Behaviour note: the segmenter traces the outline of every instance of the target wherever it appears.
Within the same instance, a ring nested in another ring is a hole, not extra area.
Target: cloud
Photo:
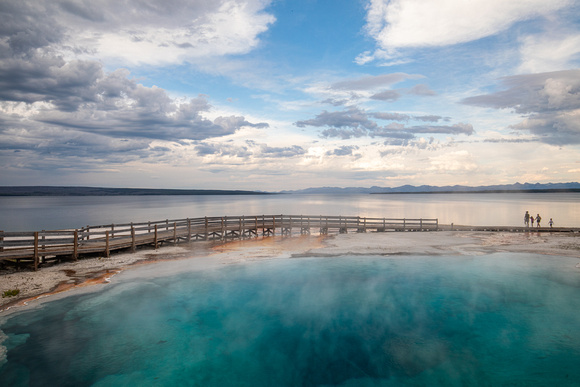
[[[453,134],[457,135],[460,134],[471,135],[475,133],[472,125],[464,123],[459,123],[454,125],[448,126],[415,126],[404,129],[411,133],[420,133],[443,134]]]
[[[324,111],[315,117],[314,119],[299,121],[294,124],[299,127],[313,126],[316,127],[328,127],[321,132],[322,137],[347,139],[364,137],[368,136],[373,137],[386,137],[407,140],[413,139],[415,134],[422,134],[429,133],[434,134],[471,135],[475,132],[471,124],[464,123],[460,123],[453,125],[435,125],[415,126],[407,127],[403,124],[397,123],[392,123],[386,126],[380,126],[369,118],[374,118],[386,120],[398,120],[405,121],[411,118],[410,116],[397,113],[369,113],[356,107],[351,107],[347,110],[332,112]],[[422,116],[424,121],[439,119],[439,116]]]
[[[527,0],[506,2],[502,0],[476,0],[467,2],[462,0],[445,0],[436,2],[425,0],[371,0],[367,8],[367,18],[366,30],[369,35],[376,40],[379,46],[387,52],[402,48],[417,47],[442,46],[467,42],[494,35],[508,28],[518,22],[546,15],[563,8],[572,2],[568,0],[556,0],[548,2],[541,0]]]
[[[247,145],[243,146],[227,143],[202,142],[195,145],[194,149],[199,156],[206,156],[233,157],[244,158],[248,160],[253,159],[290,158],[306,154],[306,150],[302,146],[295,145],[284,147],[272,147],[265,144],[254,142],[256,141],[246,141]]]
[[[423,84],[418,84],[409,89],[408,94],[416,95],[421,96],[432,96],[437,95],[437,93],[430,89],[427,85]]]
[[[580,70],[567,70],[563,71],[513,76],[502,78],[502,83],[507,89],[493,93],[466,98],[461,102],[468,105],[501,109],[512,108],[516,113],[527,116],[521,123],[510,126],[515,129],[528,131],[538,136],[539,140],[548,144],[561,145],[580,143]]]
[[[370,115],[374,118],[385,120],[402,121],[406,121],[410,119],[411,118],[410,116],[406,114],[397,113],[393,113],[375,112],[377,113],[373,113]]]
[[[336,90],[354,90],[358,91],[367,90],[372,90],[374,89],[392,85],[408,79],[417,79],[424,78],[424,76],[416,74],[396,73],[392,73],[390,74],[383,74],[375,76],[367,76],[354,79],[349,79],[333,83],[329,88]]]
[[[313,119],[301,121],[298,121],[294,124],[299,127],[313,126],[318,127],[327,126],[335,128],[357,128],[361,127],[367,129],[371,129],[377,127],[377,124],[373,121],[369,120],[366,112],[355,107],[352,107],[347,110],[331,112],[326,111],[326,110],[319,114]]]
[[[267,157],[284,158],[292,157],[302,155],[307,152],[300,146],[294,145],[287,147],[276,147],[262,146],[261,151],[262,155]]]
[[[430,165],[427,169],[431,171],[446,172],[451,172],[472,171],[476,170],[478,166],[472,155],[467,150],[460,150],[462,151],[451,152],[447,152],[441,155],[432,157],[429,159]]]
[[[414,116],[413,118],[420,121],[429,122],[437,122],[440,120],[447,120],[449,119],[440,116],[434,115],[426,115],[424,116]]]
[[[326,155],[333,156],[331,155],[338,156],[349,156],[354,154],[352,153],[360,148],[357,146],[342,146],[326,153]]]
[[[397,100],[399,99],[401,95],[398,91],[394,90],[385,90],[387,91],[380,92],[372,95],[370,98],[376,100],[392,102]]]
[[[521,45],[519,49],[521,57],[521,64],[518,69],[520,73],[531,73],[546,72],[568,68],[573,59],[577,59],[580,53],[580,33],[575,33],[560,32],[540,35],[533,35],[525,37],[521,39]]]
[[[244,146],[238,146],[230,144],[222,143],[211,143],[203,142],[203,143],[196,144],[194,148],[198,156],[224,156],[233,157],[246,158],[252,155],[253,153],[248,147]]]
[[[13,50],[27,51],[33,48],[52,46],[77,54],[81,53],[88,58],[111,59],[118,63],[151,64],[173,63],[210,57],[247,53],[259,44],[258,36],[269,28],[276,18],[264,11],[270,2],[265,0],[248,0],[241,2],[224,0],[204,1],[169,0],[161,3],[151,1],[129,0],[121,2],[110,0],[78,1],[57,0],[23,0],[2,6],[2,20],[11,21],[3,24],[2,34],[8,37]]]

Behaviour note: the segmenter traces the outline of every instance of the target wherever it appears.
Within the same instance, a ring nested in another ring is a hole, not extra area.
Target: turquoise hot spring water
[[[5,316],[0,323],[0,385],[5,386],[444,386],[577,386],[580,382],[580,270],[577,258],[508,253],[470,256],[347,256],[327,258],[291,258],[189,269],[192,260],[176,262],[170,273],[162,273],[167,264],[130,270],[93,292],[71,295]]]

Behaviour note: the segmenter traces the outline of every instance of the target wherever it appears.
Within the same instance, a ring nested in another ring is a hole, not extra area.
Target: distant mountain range
[[[406,185],[393,188],[389,188],[374,186],[369,188],[357,187],[349,187],[345,188],[333,187],[307,188],[307,189],[288,191],[280,191],[280,193],[299,194],[402,194],[425,193],[502,193],[531,192],[580,192],[580,183],[576,182],[568,183],[550,183],[544,184],[520,183],[501,185],[478,186],[474,187],[457,185],[451,186],[436,186],[424,185],[418,186]]]
[[[131,188],[114,188],[92,187],[71,187],[49,186],[5,186],[0,188],[0,196],[127,196],[131,195],[135,196],[154,195],[245,195],[268,194],[264,192],[233,190],[203,190],[193,189],[189,190],[185,189],[153,189]]]
[[[0,186],[0,196],[117,196],[172,195],[258,195],[281,194],[407,194],[430,193],[484,193],[549,192],[580,192],[580,183],[576,182],[568,183],[549,183],[545,184],[535,183],[481,186],[474,187],[457,185],[453,186],[431,186],[427,185],[417,186],[407,185],[391,188],[373,186],[369,188],[359,187],[328,187],[310,188],[299,190],[272,192],[235,190],[169,189],[123,188],[89,187],[36,186]]]

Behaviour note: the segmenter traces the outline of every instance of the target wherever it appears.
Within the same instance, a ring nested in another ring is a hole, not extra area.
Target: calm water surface
[[[460,257],[435,256],[306,258],[266,261],[201,270],[188,270],[186,261],[165,264],[152,278],[139,270],[123,273],[98,293],[73,296],[44,304],[42,308],[21,313],[0,324],[0,385],[7,386],[275,386],[576,386],[580,384],[580,278],[577,258],[553,257],[505,253],[484,256]],[[182,265],[172,269],[173,276],[158,273],[169,265]]]
[[[408,218],[438,218],[442,224],[493,225],[522,225],[525,211],[535,214],[539,213],[543,219],[543,225],[547,225],[549,218],[553,218],[556,226],[580,227],[580,193],[536,194],[424,194],[402,195],[315,195],[185,196],[37,197],[0,197],[0,230],[11,231],[29,231],[47,229],[78,228],[88,225],[137,222],[155,220],[189,218],[208,216],[265,215],[279,214],[292,215],[343,215],[367,217]]]

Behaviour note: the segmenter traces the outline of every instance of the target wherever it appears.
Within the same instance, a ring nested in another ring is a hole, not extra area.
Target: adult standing
[[[537,214],[536,219],[537,228],[538,227],[540,227],[541,218],[539,214]]]
[[[526,212],[524,216],[524,223],[526,227],[529,227],[530,216],[529,211],[526,211]]]

